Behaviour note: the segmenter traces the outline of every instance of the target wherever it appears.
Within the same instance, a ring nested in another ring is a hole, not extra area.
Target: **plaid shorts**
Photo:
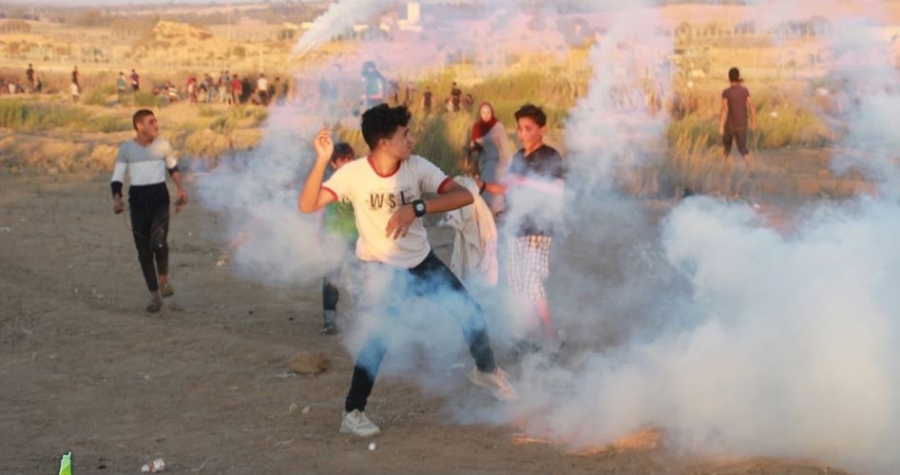
[[[546,300],[546,295],[544,283],[549,274],[549,253],[552,240],[550,236],[529,235],[517,237],[510,241],[508,248],[507,263],[507,273],[510,286],[513,292],[527,296],[533,301]]]

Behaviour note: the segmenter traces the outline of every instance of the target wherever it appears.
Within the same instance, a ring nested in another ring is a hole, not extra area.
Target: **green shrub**
[[[121,132],[131,130],[133,126],[128,118],[111,115],[105,115],[93,118],[85,124],[82,130],[86,132],[93,132],[110,133]]]
[[[473,120],[466,114],[436,114],[414,123],[412,133],[415,140],[414,153],[427,158],[447,173],[452,175],[458,173],[458,161],[463,153],[463,149],[468,143]]]
[[[91,91],[86,95],[82,99],[83,103],[87,105],[98,106],[108,106],[108,100],[107,102],[108,95],[103,93],[100,89],[96,89]]]
[[[146,91],[137,91],[133,96],[134,106],[138,107],[147,108],[158,108],[162,106],[162,100],[150,92]]]
[[[2,100],[0,104],[0,127],[16,129],[31,129],[44,130],[52,128],[83,124],[89,121],[90,113],[82,108],[76,106],[41,104],[33,104],[18,100]]]
[[[198,105],[198,116],[206,118],[219,116],[220,112],[213,107],[209,105]]]
[[[22,126],[27,118],[28,112],[27,108],[23,102],[18,100],[2,100],[0,103],[0,127],[7,128],[17,128]]]

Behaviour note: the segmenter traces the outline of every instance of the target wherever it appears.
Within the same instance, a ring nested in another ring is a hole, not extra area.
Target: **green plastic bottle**
[[[72,452],[67,453],[63,455],[60,462],[59,475],[72,475],[72,467],[71,462]]]

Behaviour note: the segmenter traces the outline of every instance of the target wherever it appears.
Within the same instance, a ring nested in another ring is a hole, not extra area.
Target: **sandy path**
[[[55,474],[60,453],[74,451],[75,473],[139,473],[140,466],[151,457],[164,456],[170,473],[262,474],[311,473],[821,473],[821,467],[768,460],[712,460],[674,454],[664,449],[632,450],[588,456],[567,455],[563,449],[539,444],[515,445],[512,428],[449,425],[442,401],[397,378],[381,378],[369,410],[385,428],[375,451],[367,450],[367,443],[336,433],[351,362],[334,338],[318,336],[319,297],[317,288],[271,289],[233,279],[225,267],[215,267],[222,244],[214,238],[219,225],[215,216],[195,203],[173,219],[170,236],[171,258],[177,294],[159,317],[142,312],[146,297],[126,222],[111,213],[106,178],[65,176],[32,178],[3,176],[0,180],[0,399],[0,473]],[[333,369],[317,377],[285,376],[286,360],[299,349],[328,350],[334,361]],[[462,392],[475,391],[466,384],[464,369],[447,376]],[[291,403],[311,410],[288,413]]]

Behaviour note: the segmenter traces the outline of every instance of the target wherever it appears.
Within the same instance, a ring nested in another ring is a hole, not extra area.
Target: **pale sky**
[[[5,4],[28,5],[34,4],[41,5],[70,6],[126,6],[130,4],[139,5],[166,5],[170,4],[179,5],[190,4],[201,5],[205,5],[209,4],[211,0],[36,0],[0,0],[0,5]],[[220,0],[212,0],[218,5],[257,3],[264,3],[264,0]],[[271,3],[280,3],[286,0],[271,0]],[[294,0],[295,2],[302,3],[302,1]]]

